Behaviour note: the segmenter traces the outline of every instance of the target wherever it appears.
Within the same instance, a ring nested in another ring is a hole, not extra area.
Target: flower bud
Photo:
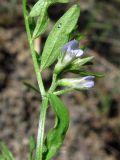
[[[61,86],[68,87],[79,90],[88,89],[93,87],[94,85],[94,78],[96,77],[92,76],[85,76],[87,77],[80,78],[76,78],[66,79],[62,79],[58,81],[58,85]]]
[[[83,54],[83,50],[79,49],[79,43],[75,40],[73,40],[69,42],[65,45],[64,46],[62,49],[63,54],[64,52],[63,59],[63,63],[67,63],[74,60],[75,59],[81,57]]]

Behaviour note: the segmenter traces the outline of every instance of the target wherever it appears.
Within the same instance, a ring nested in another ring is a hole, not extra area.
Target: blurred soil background
[[[96,80],[96,84],[95,88],[89,91],[77,92],[62,96],[62,98],[69,109],[71,121],[69,129],[63,146],[56,157],[56,160],[120,160],[120,69],[120,0],[72,0],[69,5],[61,4],[55,4],[49,8],[48,13],[51,21],[47,31],[41,38],[40,46],[43,47],[46,38],[53,25],[71,4],[77,3],[81,5],[81,15],[78,24],[78,28],[77,32],[85,36],[85,38],[80,42],[88,48],[85,51],[87,55],[94,55],[94,66],[89,66],[87,71],[103,72],[106,76]],[[9,147],[11,149],[17,160],[27,160],[28,144],[28,140],[31,135],[36,135],[39,115],[39,106],[41,102],[40,96],[33,92],[32,92],[23,85],[23,81],[29,81],[35,84],[37,84],[26,36],[24,23],[23,19],[21,1],[15,0],[0,0],[0,140],[4,141]],[[47,69],[43,74],[43,76],[46,88],[50,86],[52,73],[51,69]],[[54,119],[54,115],[49,109],[46,128],[50,126]],[[34,1],[29,1],[33,4],[34,4]]]

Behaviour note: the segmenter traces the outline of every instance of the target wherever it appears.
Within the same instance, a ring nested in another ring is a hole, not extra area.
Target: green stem
[[[26,5],[26,0],[23,0],[23,7],[24,17],[25,23],[27,34],[29,44],[31,51],[31,53],[34,65],[35,72],[36,74],[39,87],[39,88],[41,92],[42,97],[44,97],[45,93],[44,84],[43,86],[42,78],[40,72],[39,66],[37,60],[36,54],[34,48],[33,42],[30,30],[28,18],[27,14]]]
[[[30,48],[33,61],[35,71],[37,78],[37,80],[39,87],[42,97],[42,103],[40,115],[38,129],[37,141],[36,150],[36,160],[42,160],[43,147],[44,135],[45,122],[46,118],[46,114],[48,106],[48,98],[45,97],[46,93],[44,87],[42,79],[40,72],[39,66],[37,60],[36,54],[34,48],[33,42],[30,30],[28,18],[27,14],[26,3],[27,3],[26,0],[21,1],[23,2],[23,8],[25,23],[27,34],[29,44]]]
[[[53,77],[51,86],[48,92],[52,92],[56,89],[56,85],[57,75],[56,73],[53,73]]]
[[[43,149],[44,135],[45,122],[46,118],[46,114],[48,106],[48,98],[45,97],[43,100],[41,108],[40,118],[39,122],[38,131],[37,141],[36,152],[36,159],[34,160],[42,160]]]
[[[63,90],[52,92],[56,95],[60,95],[73,91],[73,88],[68,88]]]

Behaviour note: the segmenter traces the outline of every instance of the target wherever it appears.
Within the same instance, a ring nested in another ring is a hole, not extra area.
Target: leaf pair
[[[49,131],[45,140],[45,144],[47,149],[47,152],[45,154],[45,160],[51,160],[51,159],[56,153],[63,143],[64,139],[65,136],[69,126],[69,114],[67,109],[63,103],[57,96],[53,94],[49,94],[49,100],[52,107],[55,113],[56,117],[56,122],[54,128],[53,128]]]

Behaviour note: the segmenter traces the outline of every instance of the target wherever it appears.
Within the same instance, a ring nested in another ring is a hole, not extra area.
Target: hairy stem
[[[23,2],[23,8],[25,24],[27,33],[28,40],[30,48],[33,61],[35,71],[37,79],[37,80],[39,87],[42,97],[42,103],[40,115],[38,129],[37,141],[36,152],[36,159],[34,160],[42,160],[43,147],[44,135],[45,122],[46,118],[46,114],[48,106],[48,98],[45,97],[46,93],[44,87],[41,74],[40,73],[39,65],[38,64],[36,55],[34,47],[30,29],[29,25],[29,21],[28,19],[26,5],[27,1],[25,0],[21,1]]]
[[[38,130],[37,142],[36,151],[36,159],[34,160],[42,160],[43,148],[44,134],[44,127],[45,129],[44,125],[45,127],[46,114],[48,106],[48,99],[46,96],[43,100],[41,108],[40,116]]]
[[[40,72],[39,66],[37,60],[36,54],[34,48],[33,42],[30,30],[28,18],[27,14],[26,5],[26,0],[23,0],[23,7],[24,17],[25,23],[27,34],[29,45],[31,50],[32,60],[33,58],[34,67],[37,78],[38,83],[40,91],[41,91],[41,95],[44,96],[45,95],[45,91],[42,79]]]

